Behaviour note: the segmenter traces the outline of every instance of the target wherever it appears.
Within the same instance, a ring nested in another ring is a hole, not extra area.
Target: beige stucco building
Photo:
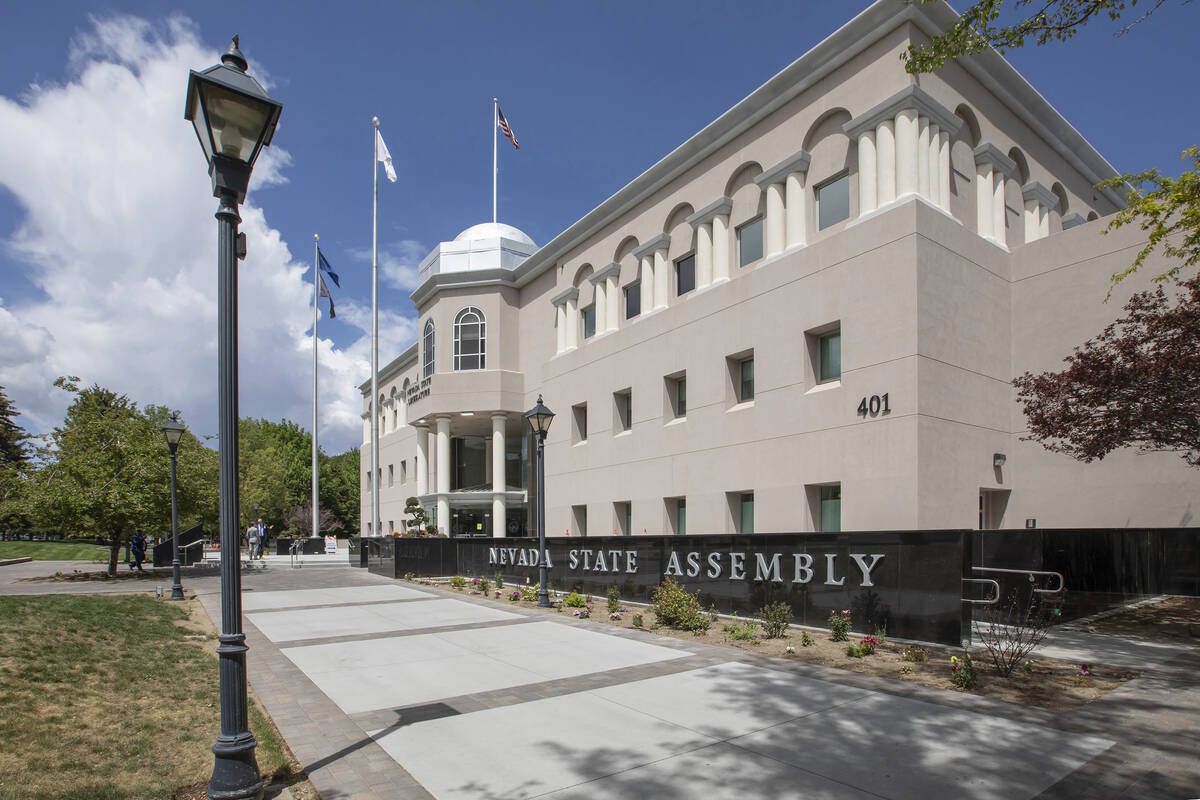
[[[950,7],[879,0],[541,248],[513,227],[485,222],[440,245],[423,261],[414,300],[422,338],[380,370],[376,403],[365,381],[362,533],[373,534],[370,479],[377,478],[381,532],[403,530],[405,498],[418,496],[443,532],[455,535],[526,535],[529,526],[531,440],[522,416],[541,396],[557,415],[546,442],[546,510],[548,535],[1017,527],[1189,526],[1200,480],[1176,455],[1119,453],[1087,465],[1021,440],[1025,424],[1010,381],[1024,372],[1058,368],[1064,356],[1116,318],[1137,281],[1123,283],[1106,304],[1109,276],[1129,265],[1140,245],[1135,232],[1100,236],[1122,197],[1093,187],[1116,172],[1001,56],[991,52],[916,78],[905,73],[899,54],[954,21]],[[370,416],[379,412],[379,475],[371,475]]]

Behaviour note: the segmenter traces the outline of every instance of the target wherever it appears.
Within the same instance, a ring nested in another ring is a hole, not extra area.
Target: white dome
[[[454,242],[465,242],[486,239],[504,238],[524,243],[536,248],[535,242],[524,232],[512,226],[502,223],[486,222],[474,225],[463,231],[455,237]]]

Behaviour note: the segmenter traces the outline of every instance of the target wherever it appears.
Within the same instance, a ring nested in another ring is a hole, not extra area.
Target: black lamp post
[[[544,475],[544,441],[554,415],[543,403],[539,394],[537,405],[524,415],[536,439],[536,460],[537,482],[536,489],[538,499],[536,513],[536,526],[539,543],[539,586],[538,603],[539,607],[550,607],[546,566],[545,522]]]
[[[239,545],[237,319],[237,260],[245,256],[245,239],[238,231],[238,205],[244,200],[253,166],[262,147],[270,144],[282,107],[246,72],[247,64],[236,37],[219,64],[200,72],[190,71],[185,116],[193,124],[208,162],[214,196],[218,198],[218,336],[219,372],[219,525],[221,545],[222,627],[217,650],[219,661],[221,730],[213,747],[215,762],[208,790],[210,799],[262,798],[263,784],[254,755],[257,742],[248,727],[246,648],[242,626]]]
[[[176,416],[172,415],[171,419],[161,427],[168,446],[170,455],[172,534],[172,567],[173,581],[171,591],[171,600],[180,600],[185,600],[181,583],[178,535],[177,495],[176,490],[176,458],[177,448],[185,431],[185,427],[180,424]]]

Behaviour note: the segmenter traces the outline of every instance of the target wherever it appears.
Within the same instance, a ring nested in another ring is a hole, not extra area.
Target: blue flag
[[[337,274],[332,269],[322,252],[318,248],[317,252],[320,269],[329,275],[332,280],[337,287],[340,288],[340,282]]]
[[[330,319],[336,318],[332,296],[328,289],[323,277],[319,276],[319,295],[329,299],[330,309]],[[329,274],[333,277],[333,272]],[[336,284],[336,277],[334,277],[335,282]]]

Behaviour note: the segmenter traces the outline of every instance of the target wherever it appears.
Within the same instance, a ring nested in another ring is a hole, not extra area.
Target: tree
[[[28,458],[25,443],[28,438],[24,431],[15,421],[17,413],[4,392],[4,387],[0,385],[0,464],[22,468],[28,464]]]
[[[406,501],[405,514],[409,516],[406,525],[409,535],[418,536],[424,535],[428,524],[427,515],[425,510],[417,497],[409,497]]]
[[[342,524],[344,531],[357,532],[359,528],[360,514],[360,453],[357,447],[335,456],[323,459],[320,464],[320,500],[322,508],[330,510]]]
[[[284,534],[293,537],[306,537],[311,535],[312,529],[312,505],[310,499],[293,508],[284,517]],[[333,535],[342,530],[344,523],[330,510],[323,505],[319,508],[319,527],[323,535]]]
[[[31,509],[40,523],[66,530],[91,530],[110,541],[109,574],[115,574],[119,550],[136,529],[168,531],[170,522],[170,488],[167,449],[158,425],[125,396],[96,385],[80,390],[76,378],[59,378],[54,385],[75,395],[62,426],[52,432],[49,445],[40,451],[41,466],[30,476]],[[181,516],[200,516],[216,499],[215,470],[190,468],[193,463],[204,463],[203,449],[193,436],[185,435],[179,454],[178,497]]]
[[[1098,19],[1120,20],[1137,5],[1138,0],[1046,0],[1039,10],[1010,24],[997,24],[1004,0],[979,0],[971,5],[950,29],[924,44],[912,44],[902,56],[909,74],[929,73],[953,60],[994,49],[1001,53],[1024,46],[1029,38],[1038,46],[1072,39],[1082,27]],[[1191,147],[1181,157],[1193,165],[1176,179],[1162,176],[1158,169],[1117,176],[1099,184],[1128,194],[1126,208],[1115,214],[1107,230],[1137,223],[1147,235],[1147,242],[1129,267],[1111,276],[1114,284],[1136,271],[1157,248],[1170,259],[1170,267],[1156,278],[1160,283],[1200,264],[1200,148]],[[1117,30],[1119,36],[1159,9],[1167,0],[1151,0],[1146,12]],[[1016,0],[1015,7],[1029,6],[1032,0]]]
[[[1136,446],[1139,451],[1176,451],[1192,466],[1200,468],[1200,419],[1194,406],[1200,390],[1200,276],[1178,284],[1184,291],[1173,304],[1162,286],[1136,294],[1125,305],[1126,314],[1066,358],[1067,368],[1059,373],[1026,373],[1014,381],[1029,427],[1029,439],[1040,442],[1049,450],[1065,453],[1085,462],[1098,460],[1119,447]]]
[[[15,421],[17,414],[4,392],[4,387],[0,385],[0,528],[7,530],[13,527],[28,527],[26,484],[29,462],[26,445],[27,436],[24,431]]]

